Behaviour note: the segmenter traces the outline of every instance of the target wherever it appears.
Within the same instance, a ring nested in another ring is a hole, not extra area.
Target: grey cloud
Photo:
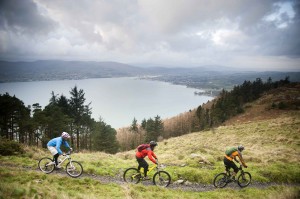
[[[209,63],[220,64],[227,62],[230,66],[230,60],[242,60],[241,57],[274,56],[299,57],[300,53],[299,46],[299,0],[253,0],[249,1],[239,0],[162,0],[133,0],[120,1],[116,0],[83,1],[63,0],[20,0],[0,0],[0,58],[11,57],[49,57],[53,58],[102,60],[113,59],[133,62],[161,62],[184,63],[197,65]],[[278,12],[279,3],[292,2],[296,16],[292,19],[284,13],[275,21],[263,19],[273,13]],[[278,24],[287,24],[286,28],[278,28]],[[29,52],[26,46],[32,46]]]
[[[33,1],[29,0],[21,0],[23,1],[15,0],[0,0],[0,28],[3,30],[10,30],[15,32],[19,32],[22,34],[28,34],[47,33],[53,29],[55,25],[54,21],[40,14],[38,10],[37,6]]]
[[[254,0],[250,1],[232,0],[221,1],[219,0],[212,0],[208,1],[204,0],[188,0],[190,1],[180,0],[175,1],[169,0],[162,1],[158,0],[153,0],[151,1],[139,1],[140,7],[143,11],[142,14],[144,14],[148,20],[152,22],[153,27],[156,27],[160,31],[168,33],[177,32],[192,26],[200,26],[206,23],[213,24],[215,20],[222,18],[228,18],[233,22],[238,21],[240,26],[243,27],[254,25],[258,23],[264,15],[271,11],[271,8],[274,3],[279,1],[269,0]]]
[[[300,12],[299,5],[300,5],[299,1],[294,1],[293,7],[295,12],[295,15],[293,19],[291,19],[284,13],[280,15],[279,21],[269,22],[264,24],[260,24],[260,26],[251,33],[254,35],[256,45],[257,44],[260,44],[261,48],[261,53],[267,55],[277,56],[300,57]],[[279,23],[286,23],[288,27],[278,28]]]
[[[111,33],[116,28],[120,31],[124,31],[124,35],[132,25],[132,29],[133,28],[138,17],[134,16],[137,11],[136,5],[133,2],[132,4],[125,1],[80,1],[76,3],[72,0],[67,0],[63,1],[59,0],[53,0],[49,1],[38,1],[39,3],[44,5],[50,10],[57,14],[56,19],[62,22],[65,28],[70,28],[76,30],[86,42],[95,42],[100,43],[104,45],[110,45],[105,42],[105,37],[104,33]],[[95,26],[103,32],[98,32],[98,34],[95,34]]]

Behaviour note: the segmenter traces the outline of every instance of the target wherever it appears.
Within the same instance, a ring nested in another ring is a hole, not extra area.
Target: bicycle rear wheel
[[[40,159],[38,165],[39,169],[43,172],[47,174],[52,173],[55,168],[55,164],[52,159],[48,158],[45,157],[45,158]]]
[[[80,176],[83,172],[83,168],[81,164],[79,162],[75,161],[70,161],[66,166],[66,173],[70,176],[74,178],[76,178]]]
[[[251,178],[252,180],[251,174],[248,172],[245,172],[241,173],[238,177],[238,178],[237,182],[240,187],[247,187],[251,182]]]
[[[216,175],[214,179],[213,184],[216,188],[222,188],[226,186],[228,182],[227,178],[229,177],[224,173],[219,173],[221,174]]]
[[[140,181],[141,177],[141,173],[137,170],[139,169],[133,168],[129,168],[126,170],[125,171],[123,175],[123,178],[125,182],[137,184]]]
[[[163,187],[167,187],[170,183],[171,182],[171,178],[169,174],[170,173],[168,173],[165,171],[159,171],[155,173],[153,177],[153,184],[156,185]]]

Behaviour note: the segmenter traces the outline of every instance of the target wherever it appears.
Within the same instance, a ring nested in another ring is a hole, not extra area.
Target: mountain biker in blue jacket
[[[56,138],[51,139],[47,144],[47,147],[53,156],[53,160],[55,161],[55,164],[57,168],[61,168],[60,167],[56,165],[58,165],[58,159],[59,155],[63,154],[63,153],[60,148],[62,144],[67,147],[70,148],[71,151],[72,149],[69,145],[67,141],[71,136],[66,132],[63,132],[61,136]]]

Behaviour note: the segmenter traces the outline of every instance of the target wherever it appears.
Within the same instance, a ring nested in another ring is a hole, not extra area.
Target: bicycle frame
[[[71,159],[70,152],[67,153],[62,155],[65,156],[61,161],[62,162],[59,162],[57,166],[61,166],[64,162],[64,161],[68,159],[71,165],[72,165],[72,160]],[[54,159],[51,163],[48,164],[50,165],[55,164],[55,163]]]
[[[149,174],[155,169],[158,171],[160,171],[160,169],[158,165],[159,165],[157,161],[157,164],[155,164],[149,168],[148,167],[147,176]],[[140,173],[144,173],[144,168],[141,168],[140,171]]]
[[[147,175],[153,171],[153,170],[157,168],[158,171],[158,166],[155,164],[149,168],[147,172]]]
[[[62,156],[65,156],[63,160],[57,165],[59,165],[63,164],[64,161],[68,159],[70,163],[71,162],[72,163],[70,154],[66,154]]]
[[[239,169],[239,172],[240,170],[242,175],[244,173],[241,163],[238,169]],[[228,171],[226,168],[226,172],[227,176],[232,176],[229,168]]]

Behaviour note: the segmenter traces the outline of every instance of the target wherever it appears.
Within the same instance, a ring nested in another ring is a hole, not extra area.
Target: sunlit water
[[[24,102],[25,106],[31,105],[35,103],[39,103],[44,108],[49,102],[52,90],[56,94],[60,95],[62,94],[69,98],[71,89],[76,85],[78,89],[83,89],[86,101],[85,104],[91,102],[92,116],[98,122],[100,117],[106,122],[114,128],[118,128],[130,125],[135,117],[139,124],[144,119],[154,118],[157,114],[163,119],[169,118],[176,115],[197,107],[202,104],[213,98],[209,96],[200,96],[194,95],[195,89],[163,82],[156,81],[142,80],[134,78],[102,78],[98,79],[72,80],[50,81],[22,82],[6,83],[0,83],[0,93],[3,94],[7,92],[12,96],[14,95]]]

